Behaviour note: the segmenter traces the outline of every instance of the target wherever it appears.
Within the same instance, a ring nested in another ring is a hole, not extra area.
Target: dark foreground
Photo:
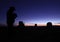
[[[0,41],[4,42],[2,41],[6,42],[4,41],[13,42],[56,42],[60,41],[60,27],[59,26],[47,27],[43,27],[45,26],[41,27],[24,27],[22,28],[18,27],[14,27],[13,31],[9,33],[8,32],[7,27],[0,27],[0,33],[1,37],[0,35],[1,40]]]

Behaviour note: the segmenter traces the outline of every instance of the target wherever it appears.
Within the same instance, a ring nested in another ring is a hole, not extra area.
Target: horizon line
[[[23,24],[26,26],[35,26],[35,24]],[[47,26],[47,24],[37,24],[37,26]],[[52,24],[52,26],[60,26],[60,24]],[[6,26],[8,25],[0,24],[0,26]],[[18,26],[20,24],[14,24],[14,26]]]
[[[35,26],[35,24],[23,24],[26,26]],[[47,24],[37,24],[37,26],[47,26]],[[52,26],[60,26],[60,24],[52,24]],[[19,24],[16,24],[17,27]]]

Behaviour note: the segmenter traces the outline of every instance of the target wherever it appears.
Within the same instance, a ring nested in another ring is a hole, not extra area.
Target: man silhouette
[[[10,40],[13,36],[13,31],[12,33],[13,29],[13,23],[14,23],[17,16],[16,13],[14,13],[15,8],[14,7],[10,7],[8,11],[7,12],[7,20],[8,32],[8,37]]]
[[[15,21],[16,16],[17,17],[16,13],[14,13],[15,8],[14,7],[10,7],[10,8],[7,13],[7,21],[8,29],[9,33],[11,30],[12,32],[13,24]]]

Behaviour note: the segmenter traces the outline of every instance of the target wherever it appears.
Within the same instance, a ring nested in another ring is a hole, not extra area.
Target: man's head
[[[11,6],[10,9],[15,10],[15,7]]]
[[[12,6],[9,8],[10,12],[13,12],[15,9],[16,8]]]

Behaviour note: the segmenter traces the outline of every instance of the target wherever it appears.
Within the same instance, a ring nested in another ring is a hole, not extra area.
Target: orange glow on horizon
[[[25,24],[25,26],[35,26],[35,24]],[[37,24],[37,26],[46,26],[46,24]]]
[[[60,24],[55,24],[53,25],[60,26]]]
[[[27,24],[24,25],[26,26],[35,26],[35,24],[31,23]],[[37,24],[37,26],[47,26],[47,24]],[[60,26],[60,24],[51,24],[53,25]],[[15,25],[18,26],[18,24]]]

